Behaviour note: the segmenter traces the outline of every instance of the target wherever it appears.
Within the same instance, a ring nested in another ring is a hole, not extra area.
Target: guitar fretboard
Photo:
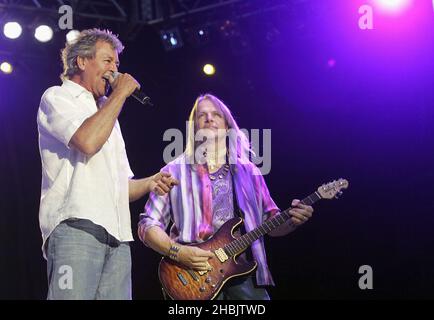
[[[227,255],[231,257],[244,251],[255,241],[266,234],[274,230],[291,218],[291,214],[288,212],[293,208],[291,207],[264,222],[263,224],[258,227],[226,245],[224,249]],[[307,205],[311,205],[321,199],[321,197],[318,192],[315,192],[310,195],[301,201],[301,203]]]

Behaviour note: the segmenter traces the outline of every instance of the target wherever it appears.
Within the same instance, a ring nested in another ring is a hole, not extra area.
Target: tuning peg
[[[341,191],[337,192],[337,194],[335,196],[336,199],[338,199],[342,196],[343,192]]]

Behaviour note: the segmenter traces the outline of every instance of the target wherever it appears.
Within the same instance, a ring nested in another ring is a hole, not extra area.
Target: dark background
[[[174,25],[200,25],[200,19],[175,21],[163,26],[143,27],[132,40],[121,38],[125,33],[125,25],[76,20],[74,28],[107,27],[118,33],[126,48],[120,57],[120,71],[133,74],[153,100],[155,108],[147,108],[129,98],[119,118],[131,166],[137,177],[152,175],[164,165],[162,154],[168,143],[161,138],[167,128],[185,129],[185,121],[197,95],[206,92],[214,93],[228,104],[242,128],[272,129],[272,167],[265,179],[276,203],[284,210],[293,198],[303,198],[317,189],[321,184],[341,177],[349,180],[350,186],[341,199],[316,203],[313,219],[294,233],[282,238],[266,238],[268,261],[277,285],[269,290],[273,299],[409,299],[434,297],[433,187],[434,25],[434,14],[431,1],[421,0],[400,17],[388,17],[374,11],[374,30],[358,29],[358,7],[366,1],[286,1],[294,6],[235,19],[234,9],[229,6],[218,11],[218,22],[210,25],[210,41],[200,46],[191,44],[186,37],[182,48],[166,52],[159,38],[159,28]],[[38,215],[41,175],[36,118],[40,97],[48,87],[61,84],[58,75],[63,71],[58,54],[64,43],[64,32],[58,32],[51,43],[43,45],[25,37],[13,43],[1,36],[1,53],[8,52],[17,65],[12,75],[0,75],[0,195],[0,269],[0,299],[45,299],[47,286],[45,261],[42,257]],[[132,245],[133,271],[133,298],[138,299],[162,299],[157,276],[158,255],[142,244],[136,237],[136,226],[145,202],[145,198],[131,204],[133,232],[136,240]],[[359,290],[359,268],[369,264],[373,270],[373,290]],[[231,37],[225,37],[218,33],[218,24],[226,19],[236,22],[238,33]],[[212,62],[217,68],[216,76],[208,77],[200,71],[205,62]]]

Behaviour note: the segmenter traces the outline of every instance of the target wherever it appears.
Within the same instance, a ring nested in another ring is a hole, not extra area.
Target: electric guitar
[[[214,299],[228,280],[232,278],[248,274],[254,271],[258,263],[245,261],[237,258],[244,251],[257,239],[277,228],[291,218],[289,211],[293,208],[288,209],[274,216],[255,229],[236,238],[233,233],[236,228],[241,226],[243,219],[236,217],[231,219],[224,223],[218,231],[209,239],[202,243],[192,245],[214,253],[216,256],[208,261],[211,267],[209,271],[197,271],[190,269],[167,257],[162,258],[159,265],[158,273],[164,294],[170,298],[176,300],[207,300]],[[348,181],[344,179],[340,179],[320,186],[316,191],[301,201],[303,204],[311,205],[321,199],[328,199],[337,198],[342,194],[342,190],[348,188]]]

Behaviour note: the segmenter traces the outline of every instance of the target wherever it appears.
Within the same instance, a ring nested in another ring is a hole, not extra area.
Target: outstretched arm
[[[178,180],[172,177],[170,173],[164,172],[161,172],[149,177],[141,179],[129,179],[129,201],[131,202],[135,201],[139,199],[151,191],[159,195],[163,195],[169,192],[174,186],[179,184]]]

